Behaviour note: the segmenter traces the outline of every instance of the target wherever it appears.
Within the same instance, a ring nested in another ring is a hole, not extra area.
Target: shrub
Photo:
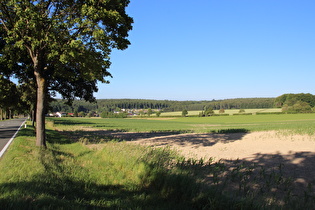
[[[159,111],[155,113],[157,117],[160,117],[161,113],[160,111]]]
[[[214,113],[213,109],[210,107],[208,108],[207,108],[205,112],[204,111],[205,116],[212,116]]]
[[[313,112],[312,109],[312,108],[309,104],[309,103],[301,101],[299,101],[294,104],[295,105],[290,106],[287,104],[283,105],[282,110],[282,112],[291,113],[309,113]]]
[[[257,112],[256,115],[264,115],[277,114],[286,114],[283,112]]]
[[[229,114],[214,114],[211,116],[229,116]]]
[[[85,117],[86,113],[85,115],[85,112],[82,111],[78,113],[78,117]]]
[[[182,112],[182,117],[186,117],[188,114],[188,112],[185,108]]]
[[[252,115],[252,113],[235,113],[232,115]]]

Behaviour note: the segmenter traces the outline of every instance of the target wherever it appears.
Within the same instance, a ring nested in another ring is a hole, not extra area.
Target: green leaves
[[[50,90],[65,93],[67,88],[72,93],[63,95],[66,97],[82,97],[82,92],[78,93],[74,92],[75,87],[86,85],[84,93],[96,90],[96,85],[97,81],[108,82],[103,78],[110,75],[107,70],[110,64],[109,58],[112,48],[125,49],[130,43],[127,39],[128,35],[128,31],[132,29],[131,25],[133,21],[125,12],[125,8],[130,2],[126,0],[98,0],[80,1],[68,0],[42,1],[30,0],[26,1],[6,0],[0,3],[0,27],[5,33],[1,36],[5,42],[6,53],[14,55],[16,53],[27,55],[28,58],[21,60],[14,60],[18,63],[30,63],[33,68],[40,66],[36,71],[40,73],[49,83],[47,86]],[[15,57],[17,56],[0,55],[1,58]],[[81,82],[85,80],[90,81],[87,83]],[[91,93],[84,95],[93,95]]]
[[[131,28],[132,20],[125,12],[125,8],[130,1],[122,0],[95,1],[67,0],[26,0],[22,1],[12,0],[2,0],[0,4],[0,41],[3,41],[0,56],[8,74],[16,74],[20,81],[28,82],[33,81],[37,86],[37,102],[36,129],[38,146],[46,146],[44,132],[45,128],[44,115],[47,107],[46,100],[53,94],[58,92],[70,102],[78,97],[90,101],[94,100],[93,94],[97,89],[97,82],[108,82],[103,78],[111,75],[107,70],[110,64],[109,57],[112,48],[125,49],[131,43],[127,40],[128,32]],[[15,70],[14,66],[24,66]],[[31,75],[29,69],[34,70]],[[12,62],[16,64],[9,67]]]
[[[0,108],[7,108],[15,106],[19,97],[18,96],[17,88],[15,84],[8,79],[4,77],[4,76],[0,74]]]

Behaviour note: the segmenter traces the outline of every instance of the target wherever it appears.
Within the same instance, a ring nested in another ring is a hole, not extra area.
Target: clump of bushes
[[[199,117],[205,117],[214,115],[214,112],[212,107],[206,107],[205,110],[199,113]]]
[[[286,114],[283,112],[257,112],[256,115],[268,115],[273,114],[277,115],[282,114]]]
[[[312,108],[309,103],[301,101],[299,101],[294,104],[295,105],[290,106],[287,104],[283,105],[282,110],[282,112],[289,113],[309,113],[313,112]]]
[[[181,117],[186,117],[188,115],[188,111],[185,109],[183,110],[181,115],[183,116]]]
[[[252,115],[254,113],[235,113],[232,115]]]

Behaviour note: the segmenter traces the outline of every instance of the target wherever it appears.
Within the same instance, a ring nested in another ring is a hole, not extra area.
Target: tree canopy
[[[295,105],[297,103],[304,102],[308,104],[309,106],[314,107],[315,107],[315,96],[309,93],[303,93],[295,94],[289,93],[291,94],[284,94],[280,96],[275,99],[275,106],[279,107],[283,107],[284,105],[291,106]]]
[[[80,98],[90,101],[94,101],[93,92],[97,91],[97,81],[107,83],[106,77],[111,76],[107,70],[110,65],[110,51],[115,48],[121,50],[126,49],[130,43],[127,38],[132,26],[133,19],[126,14],[125,9],[129,5],[129,0],[101,0],[97,1],[91,0],[26,0],[22,1],[10,0],[1,0],[0,5],[0,62],[1,70],[7,74],[14,74],[22,84],[34,81],[36,88],[37,97],[36,127],[37,145],[45,147],[45,122],[44,118],[47,107],[47,99],[54,94],[59,93],[70,102],[76,98]]]
[[[2,120],[3,116],[3,111],[11,110],[14,106],[15,107],[17,108],[18,104],[18,99],[19,99],[18,95],[18,91],[16,85],[8,79],[4,77],[4,76],[0,74],[0,120]]]
[[[312,108],[314,108],[315,106],[315,96],[309,93],[304,93],[294,94],[290,93],[292,94],[284,94],[280,96],[275,99],[275,105],[278,107],[282,107],[282,111],[284,112],[295,113],[304,113],[313,112]]]
[[[188,112],[185,108],[182,112],[182,117],[186,117],[188,114]]]

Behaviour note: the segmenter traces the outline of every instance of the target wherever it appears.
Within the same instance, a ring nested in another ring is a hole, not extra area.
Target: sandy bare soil
[[[215,162],[223,163],[224,167],[218,176],[228,179],[226,174],[233,173],[233,170],[244,166],[253,171],[248,186],[259,195],[260,193],[271,194],[283,200],[289,193],[291,197],[296,198],[313,196],[315,199],[315,135],[311,136],[307,135],[295,135],[283,132],[271,131],[258,132],[218,134],[210,133],[206,134],[192,133],[183,134],[174,132],[128,132],[112,131],[89,129],[79,133],[63,131],[62,133],[75,142],[82,137],[88,139],[89,147],[99,148],[103,145],[98,143],[103,140],[119,139],[125,141],[122,143],[137,144],[153,147],[169,147],[176,150],[188,159],[188,158],[208,160],[212,161],[209,167],[215,166]],[[204,181],[210,185],[214,184],[214,177],[213,172],[206,171],[204,175]],[[228,186],[227,191],[235,190],[239,192],[239,187],[232,183],[231,180],[227,182],[219,182]],[[241,173],[247,173],[246,170]]]
[[[168,146],[177,150],[186,157],[203,158],[207,160],[212,157],[216,161],[220,160],[229,163],[236,159],[249,163],[254,163],[258,166],[262,166],[268,168],[278,168],[280,164],[283,166],[283,171],[286,175],[294,178],[296,184],[301,185],[304,189],[310,182],[314,189],[315,183],[315,136],[301,135],[288,135],[274,131],[266,132],[239,133],[225,134],[182,134],[146,136],[129,137],[130,143],[137,143],[142,145],[155,146]]]
[[[222,159],[255,159],[258,154],[282,155],[289,156],[295,153],[315,153],[315,136],[301,135],[286,135],[280,134],[275,131],[269,131],[267,132],[237,133],[225,134],[177,134],[165,136],[160,136],[140,138],[130,141],[133,143],[138,143],[144,145],[165,146],[169,146],[179,151],[187,157],[202,158],[208,159],[211,157],[217,160]],[[293,162],[298,163],[297,159]]]
[[[270,175],[274,172],[280,173],[284,177],[291,178],[299,194],[303,194],[305,189],[312,188],[312,192],[315,192],[315,135],[311,136],[307,135],[294,135],[283,132],[272,131],[241,133],[215,134],[211,133],[206,134],[190,133],[184,134],[168,132],[136,132],[138,133],[113,131],[95,130],[85,130],[84,137],[91,138],[89,143],[97,142],[105,137],[109,137],[109,139],[120,139],[132,144],[138,144],[155,147],[162,147],[166,146],[176,150],[187,158],[191,158],[198,159],[203,158],[204,161],[211,160],[223,162],[229,168],[235,168],[237,164],[254,165],[255,171],[266,170]],[[82,131],[77,136],[72,132],[67,135],[67,132],[62,132],[76,142],[78,137],[82,137]]]

